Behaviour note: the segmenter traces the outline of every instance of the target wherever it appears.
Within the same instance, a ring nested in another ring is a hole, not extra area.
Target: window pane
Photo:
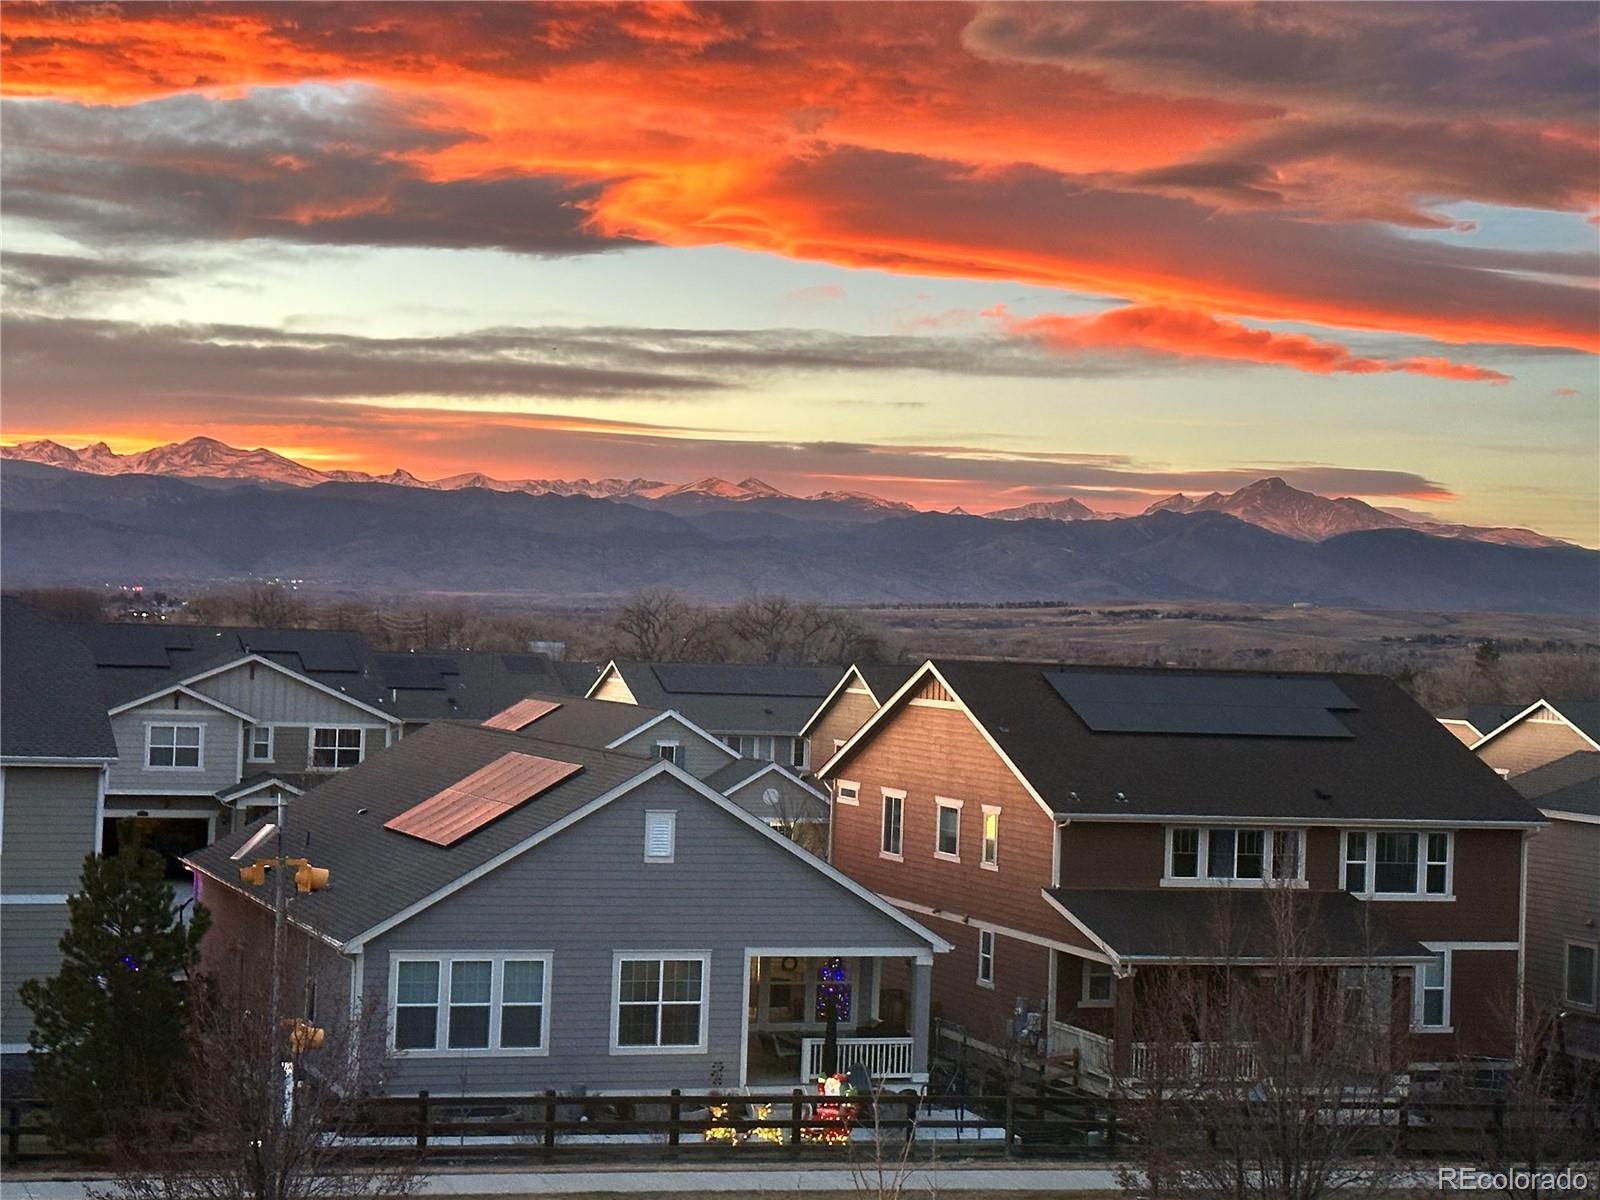
[[[1417,890],[1418,872],[1418,836],[1413,833],[1381,833],[1377,835],[1374,877],[1374,891],[1381,893],[1413,893]]]
[[[502,1009],[501,1024],[501,1046],[507,1048],[539,1048],[542,1044],[542,1005],[507,1005]]]
[[[436,1003],[438,999],[440,964],[436,962],[403,962],[398,964],[397,999],[398,1003]]]
[[[1431,1027],[1438,1027],[1444,1025],[1444,992],[1441,988],[1425,992],[1424,999],[1422,1024]]]
[[[1422,968],[1424,988],[1442,988],[1444,981],[1444,963],[1442,958],[1436,957],[1426,963]]]
[[[701,997],[701,976],[702,964],[700,960],[669,960],[663,963],[663,978],[661,998],[666,1001],[698,1001]]]
[[[486,1005],[463,1006],[452,1006],[449,1013],[448,1044],[450,1048],[488,1048],[490,1008]]]
[[[1366,855],[1367,851],[1366,834],[1362,832],[1351,832],[1346,836],[1346,890],[1360,893],[1366,891]]]
[[[491,991],[492,964],[486,961],[461,961],[452,963],[450,995],[453,1004],[486,1004],[490,1002]]]
[[[666,1004],[662,1006],[661,1027],[661,1045],[694,1045],[699,1043],[700,1005],[696,1004]]]
[[[1210,878],[1232,878],[1234,869],[1235,831],[1214,829],[1209,832],[1208,866],[1207,873]]]
[[[398,1049],[432,1049],[436,1047],[437,1008],[433,1006],[420,1007],[401,1007],[396,1010],[395,1025],[395,1044]]]
[[[623,1046],[656,1045],[656,1023],[658,1008],[652,1004],[642,1005],[622,1005],[619,1010],[618,1044]]]
[[[503,1003],[508,1004],[536,1004],[542,1002],[544,982],[544,963],[536,960],[528,961],[506,961],[503,970]]]
[[[620,999],[624,1002],[654,1002],[660,998],[660,963],[655,960],[624,960],[621,965],[621,976]]]
[[[342,748],[360,750],[362,743],[362,731],[358,729],[341,729],[337,731],[338,737],[338,745]]]
[[[1195,829],[1173,829],[1172,834],[1172,854],[1171,875],[1180,878],[1193,878],[1198,875],[1199,855],[1199,831]]]
[[[942,806],[938,810],[938,850],[942,853],[954,855],[958,853],[959,831],[959,809]]]
[[[1596,951],[1590,947],[1569,944],[1567,951],[1567,977],[1566,998],[1571,1002],[1584,1005],[1594,1005],[1596,1001],[1595,986]]]
[[[175,744],[175,728],[170,726],[153,726],[150,731],[150,742],[152,746],[160,746],[169,747]]]
[[[180,726],[175,730],[176,735],[175,744],[184,747],[198,747],[200,743],[200,728],[196,726]]]
[[[1265,835],[1262,830],[1240,830],[1237,834],[1237,846],[1236,877],[1242,879],[1261,879],[1264,874],[1264,857]]]
[[[1299,875],[1300,843],[1301,835],[1299,831],[1276,831],[1273,836],[1273,874],[1278,879],[1296,879]]]

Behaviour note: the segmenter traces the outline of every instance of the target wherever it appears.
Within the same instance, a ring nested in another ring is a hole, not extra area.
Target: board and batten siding
[[[1525,979],[1528,999],[1534,1013],[1564,1007],[1566,943],[1570,940],[1590,945],[1600,942],[1600,824],[1554,817],[1549,825],[1529,841],[1528,860],[1526,949]]]
[[[173,694],[113,716],[111,721],[119,758],[111,767],[107,791],[114,793],[177,794],[210,794],[239,781],[242,746],[242,726],[240,720],[183,694]],[[159,723],[196,724],[204,726],[201,769],[146,768],[146,726]]]
[[[259,723],[382,725],[383,721],[364,707],[311,686],[301,680],[257,663],[247,663],[192,684],[194,690],[215,698],[231,707],[250,714]]]
[[[908,957],[931,948],[902,925],[670,776],[646,783],[368,944],[363,968],[367,1000],[387,1013],[392,958],[410,953],[545,952],[552,953],[548,1055],[520,1057],[486,1054],[434,1057],[398,1056],[388,1086],[399,1094],[427,1088],[437,1094],[527,1093],[543,1090],[704,1090],[719,1078],[723,1087],[737,1087],[746,1028],[746,949],[895,948]],[[704,1053],[612,1054],[610,1048],[615,951],[711,956],[706,986],[707,1049]],[[677,813],[673,863],[644,862],[645,812],[665,809]]]
[[[67,927],[68,909],[65,903],[47,904],[6,904],[0,907],[0,1015],[0,1042],[12,1053],[23,1047],[32,1026],[31,1014],[18,995],[18,988],[27,979],[48,977],[56,973],[61,961],[59,942]]]
[[[676,741],[683,747],[684,761],[680,764],[689,774],[702,779],[735,760],[730,754],[707,742],[703,736],[690,729],[674,716],[670,716],[613,747],[617,752],[632,754],[653,758],[657,757],[656,744],[663,741]]]
[[[4,766],[3,848],[4,866],[0,876],[0,888],[10,894],[69,894],[77,890],[85,857],[95,850],[100,768]]]

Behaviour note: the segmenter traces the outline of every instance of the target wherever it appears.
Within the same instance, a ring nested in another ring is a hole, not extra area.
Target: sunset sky
[[[538,477],[761,478],[799,494],[839,488],[973,511],[1074,494],[1096,508],[1133,511],[1172,491],[1228,490],[1270,473],[1310,489],[1477,523],[1523,524],[1592,545],[1600,541],[1600,10],[1591,3],[1496,4],[560,5],[491,4],[3,5],[4,432],[131,451],[201,433],[328,467]]]

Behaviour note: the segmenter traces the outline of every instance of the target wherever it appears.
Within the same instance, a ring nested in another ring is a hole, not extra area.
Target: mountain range
[[[1070,603],[1205,599],[1399,609],[1592,612],[1600,580],[1600,553],[1569,545],[1521,546],[1434,535],[1409,527],[1365,529],[1312,540],[1263,529],[1219,508],[1178,512],[1175,505],[1125,519],[995,519],[863,504],[856,498],[751,496],[753,481],[719,487],[710,482],[616,497],[334,479],[297,484],[145,473],[99,473],[12,459],[0,473],[0,572],[8,587],[137,583],[187,592],[259,578],[296,577],[311,591],[397,598],[423,594],[496,594],[549,602],[609,601],[646,587],[664,587],[714,603],[767,592],[845,604],[1056,601]],[[1281,488],[1264,481],[1268,499]]]
[[[0,456],[96,475],[152,475],[273,486],[308,487],[326,483],[374,483],[439,491],[478,489],[534,495],[581,496],[650,504],[678,513],[752,509],[797,520],[857,521],[919,511],[912,505],[859,492],[827,491],[803,497],[790,495],[752,476],[736,483],[714,477],[676,485],[642,478],[500,480],[476,471],[427,481],[399,468],[385,475],[348,471],[321,471],[264,448],[240,450],[208,437],[198,437],[120,456],[101,441],[75,450],[46,439],[0,448]],[[1443,523],[1420,515],[1380,509],[1355,498],[1329,498],[1296,489],[1279,477],[1256,481],[1229,494],[1214,492],[1197,499],[1178,494],[1153,502],[1142,515],[1165,511],[1185,514],[1219,512],[1290,538],[1318,542],[1347,533],[1380,529],[1413,529],[1430,535],[1527,547],[1560,546],[1568,543],[1524,528]],[[1002,509],[985,514],[988,519],[1073,521],[1126,519],[1126,515],[1096,511],[1075,497]],[[733,518],[722,523],[732,529],[741,523]],[[958,508],[951,515],[969,515]]]

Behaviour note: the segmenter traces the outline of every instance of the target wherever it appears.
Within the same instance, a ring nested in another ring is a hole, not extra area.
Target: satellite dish
[[[778,790],[774,787],[767,787],[762,794],[763,800],[770,806],[777,806],[780,800],[780,795]]]

